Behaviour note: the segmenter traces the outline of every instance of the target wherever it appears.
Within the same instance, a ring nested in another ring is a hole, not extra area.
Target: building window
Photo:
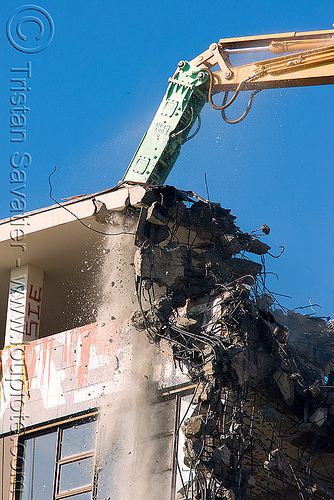
[[[19,445],[20,455],[18,463],[18,474],[16,484],[16,500],[58,500],[62,499],[75,500],[96,500],[96,457],[97,423],[96,419],[91,419],[81,420],[54,427],[43,433],[21,439]]]

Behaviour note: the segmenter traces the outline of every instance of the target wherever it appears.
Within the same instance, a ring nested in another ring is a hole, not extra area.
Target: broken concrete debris
[[[290,406],[292,405],[295,399],[295,386],[292,378],[291,377],[291,373],[285,371],[280,369],[273,373],[273,378],[283,397],[286,403]]]
[[[139,248],[136,250],[134,263],[136,275],[162,286],[170,287],[178,280],[182,280],[184,277],[185,269],[186,251],[184,247],[166,248],[153,247],[148,246]]]
[[[184,463],[189,470],[188,479],[184,475],[178,498],[184,500],[282,498],[289,490],[289,499],[334,499],[333,465],[323,461],[334,453],[334,394],[332,389],[334,377],[331,367],[333,360],[333,325],[323,320],[288,311],[279,310],[274,296],[265,287],[262,265],[250,259],[250,254],[265,255],[270,248],[256,236],[244,233],[236,226],[234,216],[218,204],[202,200],[194,201],[193,196],[169,186],[158,187],[146,186],[146,192],[141,200],[135,242],[137,248],[134,262],[139,310],[131,318],[136,328],[147,333],[148,338],[163,352],[172,357],[196,385],[190,408],[192,412],[181,425],[184,438]],[[270,234],[268,226],[262,225],[263,234]]]
[[[283,451],[279,449],[276,449],[269,453],[268,460],[264,463],[264,467],[269,470],[274,470],[283,473],[284,477],[291,477],[292,474],[291,469],[285,455]]]
[[[281,415],[275,408],[263,406],[260,408],[259,413],[263,418],[264,420],[269,422],[280,423],[281,421]]]
[[[318,408],[309,418],[309,422],[313,423],[318,427],[322,427],[325,423],[327,421],[328,413],[328,408]]]

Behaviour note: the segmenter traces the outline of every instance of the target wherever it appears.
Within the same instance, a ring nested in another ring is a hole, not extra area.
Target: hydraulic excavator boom
[[[174,75],[169,80],[167,91],[147,132],[144,136],[122,180],[148,183],[156,185],[160,185],[164,183],[180,152],[182,144],[193,137],[200,127],[200,112],[207,100],[214,109],[221,110],[224,119],[229,123],[237,123],[248,114],[255,94],[262,89],[334,84],[334,30],[300,33],[288,33],[225,39],[210,45],[210,48],[189,62],[181,61]],[[240,91],[253,90],[246,111],[238,120],[230,121],[225,117],[225,109],[233,103]],[[247,52],[254,53],[260,51],[273,53],[271,58],[245,65],[233,67],[229,56]],[[213,102],[212,95],[224,92],[223,104],[219,106]],[[194,134],[189,134],[197,118],[199,125]],[[233,96],[228,100],[229,91],[234,91]],[[217,64],[219,69],[212,71]]]

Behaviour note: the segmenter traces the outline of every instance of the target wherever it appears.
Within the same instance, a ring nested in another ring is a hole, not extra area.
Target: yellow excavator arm
[[[179,154],[182,144],[188,140],[188,136],[204,104],[208,101],[212,107],[222,111],[223,117],[228,123],[237,123],[246,116],[251,106],[254,95],[262,89],[334,84],[334,30],[299,33],[287,33],[224,39],[210,45],[209,49],[189,62],[181,60],[174,75],[169,80],[167,91],[148,131],[143,138],[127,170],[123,180],[160,184],[164,183]],[[240,92],[247,90],[253,90],[245,113],[236,121],[227,120],[224,110],[232,104]],[[232,66],[231,57],[237,54],[257,52],[269,52],[274,55],[270,58],[240,66]],[[218,105],[213,102],[212,95],[225,91],[222,105]],[[233,96],[228,100],[229,91],[234,91]]]
[[[191,61],[193,65],[205,69],[210,69],[218,63],[220,70],[214,72],[214,79],[212,89],[213,94],[223,91],[235,90],[241,82],[244,82],[243,90],[247,90],[330,84],[334,82],[334,30],[277,34],[226,39],[221,39],[218,44],[212,44],[210,48]],[[273,54],[280,56],[241,66],[233,67],[230,61],[230,56],[236,54],[261,52],[272,52]]]

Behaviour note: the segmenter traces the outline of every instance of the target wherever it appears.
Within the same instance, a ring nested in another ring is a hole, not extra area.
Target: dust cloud
[[[145,333],[134,330],[130,323],[131,313],[139,308],[135,294],[135,276],[133,262],[135,248],[133,235],[123,234],[118,236],[106,236],[104,248],[105,258],[102,270],[103,290],[103,299],[98,311],[98,321],[111,320],[123,325],[123,338],[116,354],[119,361],[114,369],[119,372],[112,394],[108,396],[100,410],[101,417],[100,428],[101,435],[100,468],[98,484],[98,500],[153,500],[157,498],[157,493],[149,484],[155,456],[156,446],[150,434],[151,409],[157,394],[156,385],[153,380],[154,359],[156,355],[156,348],[149,343]],[[136,214],[113,213],[108,223],[108,232],[119,232],[134,233],[137,221]]]

